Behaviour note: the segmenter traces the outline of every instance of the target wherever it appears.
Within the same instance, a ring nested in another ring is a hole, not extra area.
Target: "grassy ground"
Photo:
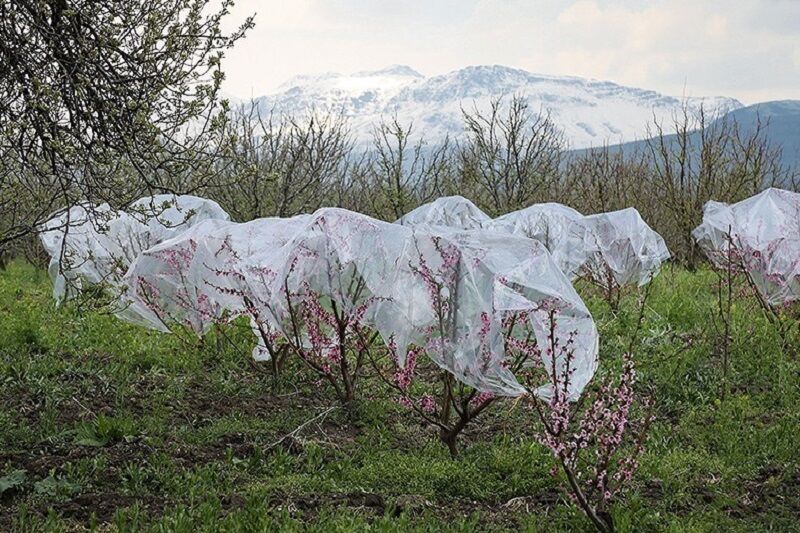
[[[589,531],[590,523],[560,496],[558,481],[548,475],[551,463],[548,452],[533,442],[534,422],[524,410],[505,404],[465,437],[462,457],[452,461],[431,432],[382,395],[376,384],[366,383],[359,424],[350,424],[340,410],[325,412],[335,400],[299,369],[282,393],[273,394],[267,370],[249,361],[250,340],[244,334],[229,341],[211,336],[203,346],[187,346],[173,336],[157,334],[124,324],[110,316],[73,308],[53,309],[46,273],[16,262],[0,279],[0,531],[57,531],[87,528],[128,531],[407,530],[472,530]],[[621,531],[800,531],[800,364],[796,355],[785,355],[771,327],[748,301],[736,302],[729,392],[722,398],[722,364],[715,354],[713,273],[668,268],[656,280],[650,295],[638,361],[642,383],[654,389],[658,417],[632,491],[612,511]],[[602,333],[602,363],[606,369],[616,364],[636,314],[636,295],[627,295],[618,314],[584,290]],[[277,441],[316,416],[294,436]]]

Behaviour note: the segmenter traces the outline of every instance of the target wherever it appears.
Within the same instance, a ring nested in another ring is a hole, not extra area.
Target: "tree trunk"
[[[449,452],[452,459],[456,459],[458,457],[459,453],[456,442],[458,434],[455,430],[455,428],[448,430],[440,430],[440,438],[441,442],[447,446]]]

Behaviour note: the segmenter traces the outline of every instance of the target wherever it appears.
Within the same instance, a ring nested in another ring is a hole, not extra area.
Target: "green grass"
[[[273,444],[335,403],[333,396],[299,368],[290,367],[291,382],[275,393],[267,371],[249,360],[251,338],[235,330],[190,346],[173,336],[143,330],[96,311],[54,307],[46,274],[22,263],[14,263],[0,277],[0,510],[1,531],[56,531],[89,529],[131,531],[296,531],[300,530],[457,531],[494,530],[591,531],[590,523],[560,495],[558,481],[549,477],[550,455],[531,438],[536,426],[526,411],[505,403],[464,437],[462,457],[452,461],[430,428],[423,427],[383,394],[377,383],[365,381],[358,424],[336,409],[277,445]],[[750,301],[737,301],[728,391],[723,399],[721,362],[715,354],[713,273],[666,268],[652,286],[637,358],[642,386],[653,390],[658,417],[633,488],[612,510],[620,531],[800,531],[800,362],[783,351],[775,332]],[[638,293],[627,294],[616,314],[587,287],[580,288],[600,327],[602,368],[615,368],[636,321]]]

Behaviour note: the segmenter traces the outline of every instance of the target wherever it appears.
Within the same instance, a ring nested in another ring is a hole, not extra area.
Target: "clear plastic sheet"
[[[304,225],[309,217],[305,215],[289,219],[265,218],[241,224],[223,220],[205,220],[179,235],[143,252],[130,267],[123,280],[122,309],[117,314],[118,318],[149,328],[167,332],[176,325],[186,327],[199,335],[203,334],[216,322],[226,317],[232,318],[248,311],[245,296],[257,301],[266,289],[262,270],[255,266],[260,261],[269,262],[266,257],[277,253]]]
[[[460,196],[440,197],[432,202],[422,205],[403,216],[396,223],[406,226],[429,225],[443,226],[460,229],[476,229],[491,221],[490,217],[469,200]]]
[[[581,268],[587,260],[587,255],[585,250],[570,240],[570,228],[572,224],[583,219],[583,215],[574,209],[558,203],[541,203],[496,218],[485,224],[484,227],[534,239],[544,245],[562,271],[571,279],[575,279],[579,274]]]
[[[217,260],[208,251],[208,243],[213,241],[216,234],[224,236],[238,224],[223,220],[205,220],[177,236],[144,251],[134,260],[121,281],[120,300],[116,313],[117,317],[131,323],[168,333],[176,325],[182,325],[202,336],[216,321],[221,320],[225,312],[235,310],[230,302],[224,302],[220,292],[213,285],[216,275]]]
[[[711,201],[704,208],[703,221],[693,232],[693,236],[715,266],[719,268],[727,268],[729,260],[734,268],[742,268],[747,272],[762,297],[771,305],[780,305],[800,299],[800,194],[775,188],[770,188],[752,197],[732,205]]]
[[[670,258],[670,254],[662,237],[648,226],[636,209],[629,208],[616,211],[586,216],[570,226],[570,234],[568,238],[571,246],[586,253],[586,261],[581,269],[581,274],[604,284],[613,284],[620,286],[631,284],[645,285],[659,272],[661,264]]]
[[[150,245],[146,226],[125,212],[113,210],[107,203],[97,206],[86,204],[73,207],[66,212],[55,216],[45,223],[39,236],[44,248],[51,257],[48,270],[54,285],[53,294],[57,302],[73,296],[87,284],[106,284],[116,286],[133,260]]]
[[[54,284],[54,298],[59,302],[83,288],[85,282],[90,285],[103,284],[117,290],[124,274],[141,252],[167,239],[177,236],[206,219],[229,220],[229,216],[213,201],[191,196],[157,195],[136,200],[127,211],[113,209],[107,204],[96,206],[89,204],[76,206],[65,212],[57,214],[44,224],[40,236],[41,242],[51,258],[49,272]]]
[[[204,220],[230,220],[230,216],[215,201],[190,195],[177,195],[163,194],[142,198],[134,202],[127,211],[138,220],[147,225],[151,244],[159,243],[178,235],[187,229]]]
[[[560,346],[571,346],[571,397],[576,397],[590,380],[597,366],[598,335],[591,315],[569,281],[550,256],[545,247],[535,240],[493,231],[477,230],[463,231],[444,228],[420,227],[413,230],[411,246],[407,246],[403,259],[394,324],[382,326],[384,338],[390,335],[407,343],[422,347],[437,364],[451,372],[458,380],[482,391],[504,396],[517,396],[525,391],[513,371],[515,367],[506,346],[533,336],[538,347],[537,354],[546,369],[556,367],[558,376],[566,369],[565,353],[559,352],[554,355],[547,349],[551,325]],[[542,384],[536,392],[543,397],[549,396],[550,385]],[[528,359],[525,367],[539,363]],[[512,330],[508,325],[512,319],[517,321]],[[550,323],[550,309],[556,321]]]
[[[281,246],[264,247],[264,252],[245,258],[238,269],[239,275],[230,277],[255,308],[260,328],[259,336],[278,334],[285,337],[298,335],[303,345],[310,348],[314,342],[306,329],[295,330],[297,307],[324,307],[324,312],[332,312],[332,306],[354,329],[358,326],[374,327],[378,324],[387,324],[394,313],[396,302],[393,298],[401,273],[398,262],[408,241],[409,228],[376,220],[361,214],[334,208],[324,208],[291,224],[296,233]],[[264,343],[260,339],[257,349],[266,358]]]

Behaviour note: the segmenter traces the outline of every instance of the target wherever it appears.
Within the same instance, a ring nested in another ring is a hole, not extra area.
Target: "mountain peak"
[[[374,71],[360,71],[352,75],[354,76],[398,76],[424,79],[422,74],[407,65],[403,65],[395,64],[382,69]]]
[[[428,77],[405,65],[392,65],[379,70],[358,72],[348,75],[334,73],[300,76],[291,79],[275,92],[257,99],[264,108],[294,115],[302,114],[311,109],[330,109],[348,116],[357,142],[368,142],[375,124],[389,116],[396,116],[405,126],[413,123],[415,132],[433,143],[446,136],[457,137],[463,133],[462,109],[487,110],[490,102],[498,98],[516,95],[527,99],[531,112],[548,112],[557,126],[561,128],[572,147],[579,148],[643,139],[654,118],[667,124],[685,102],[692,110],[702,105],[709,111],[723,113],[743,107],[739,101],[724,97],[682,99],[649,90],[624,86],[613,82],[570,76],[550,76],[501,65],[473,65],[444,74]]]

